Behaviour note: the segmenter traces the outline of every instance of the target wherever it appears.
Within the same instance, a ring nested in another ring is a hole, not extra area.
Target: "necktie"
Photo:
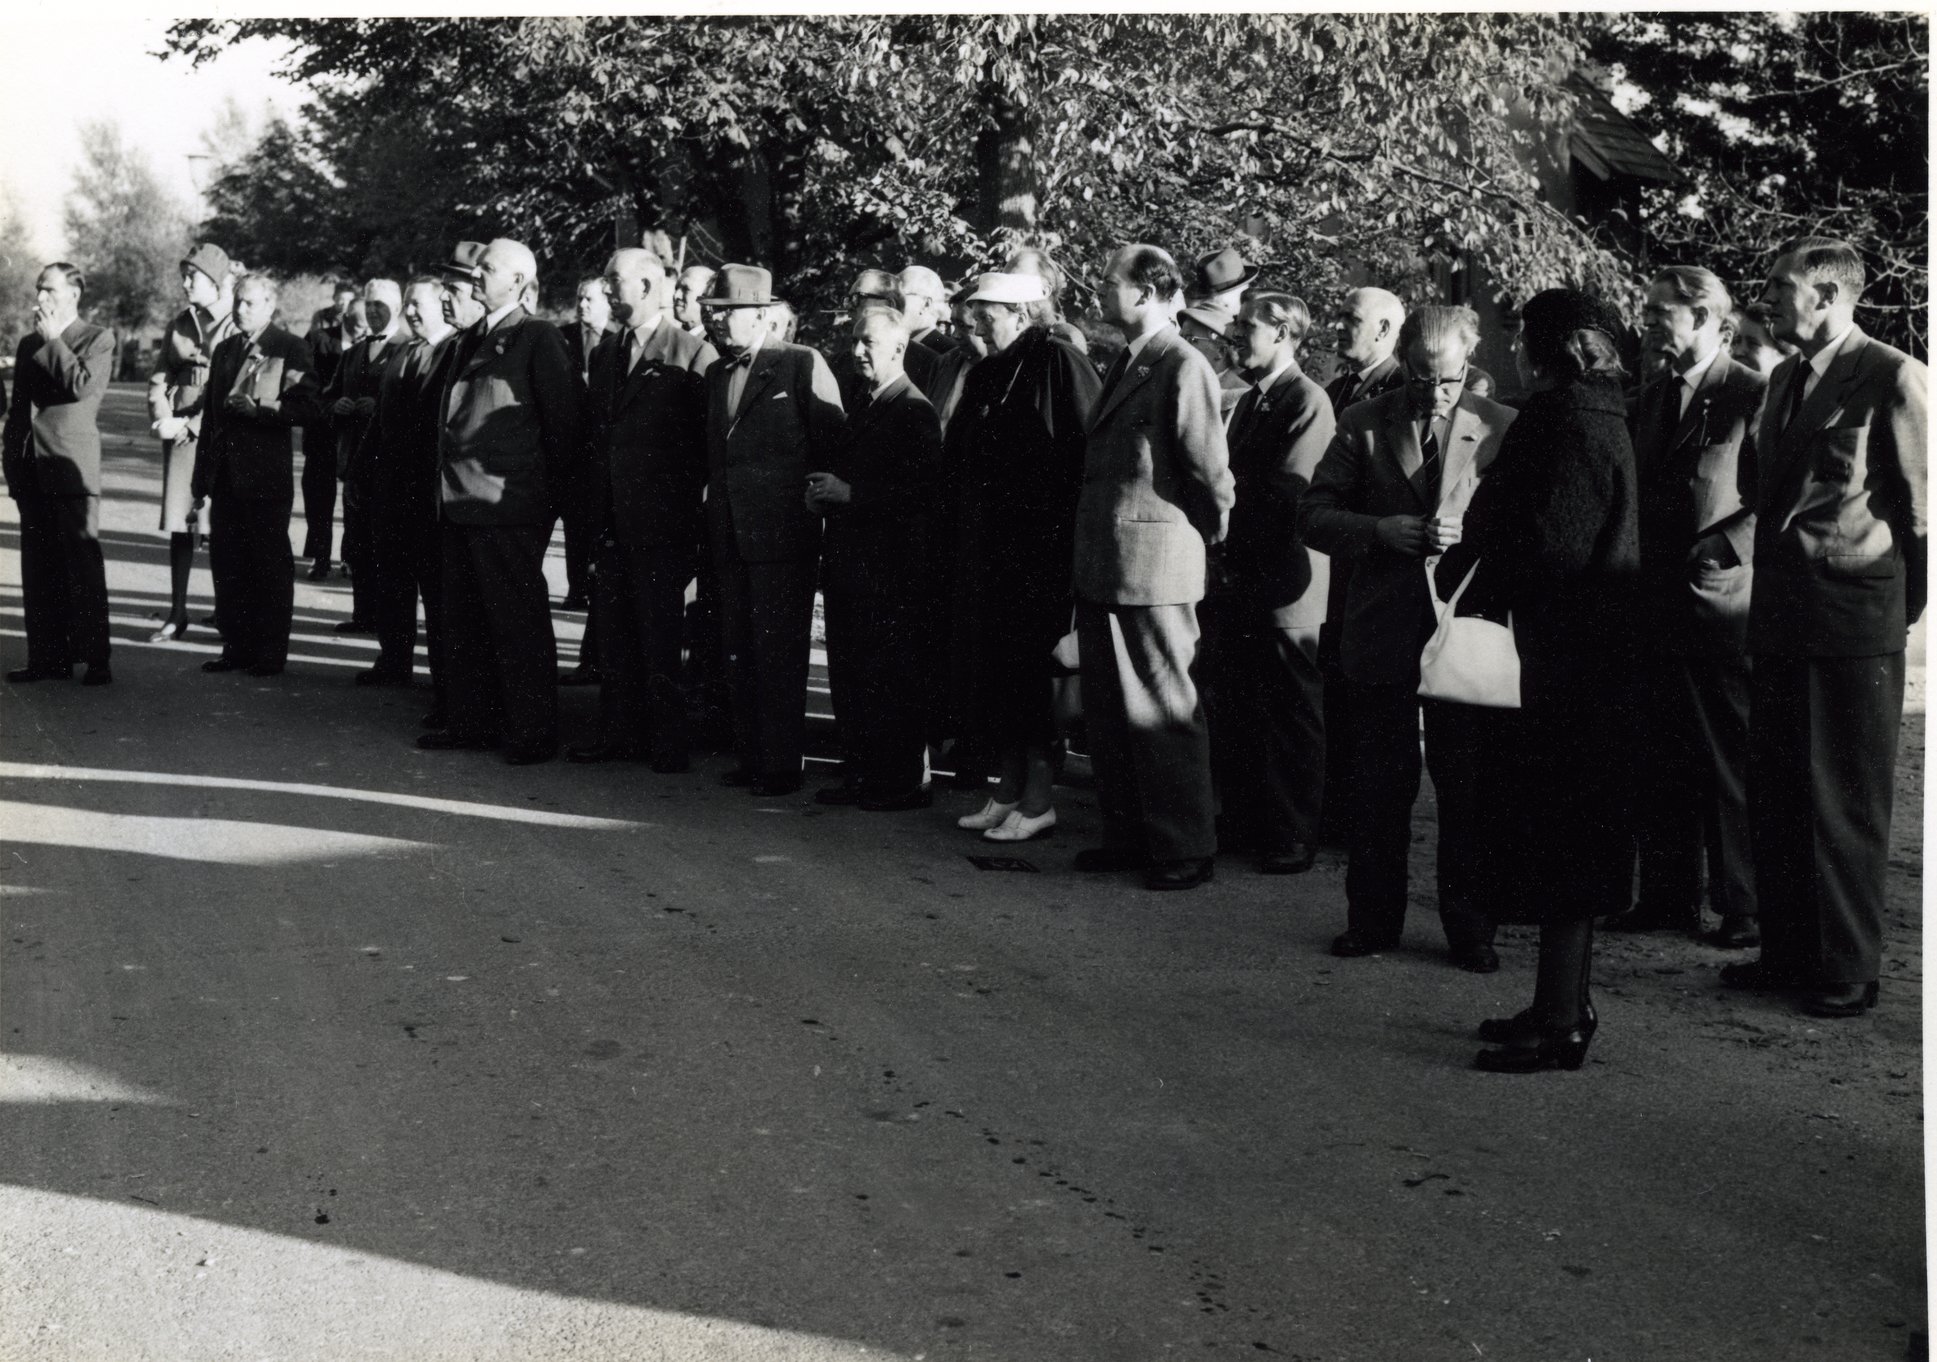
[[[1672,379],[1669,387],[1663,398],[1656,434],[1656,448],[1654,452],[1665,455],[1673,449],[1682,413],[1681,396],[1686,387],[1685,380],[1678,376]]]
[[[622,376],[629,376],[636,363],[641,347],[638,332],[628,329],[624,334],[621,372]]]
[[[1784,412],[1779,433],[1785,433],[1794,422],[1804,402],[1807,378],[1811,371],[1810,366],[1799,358],[1791,378],[1785,400]]]
[[[1359,374],[1355,372],[1345,376],[1340,382],[1333,405],[1335,412],[1341,412],[1350,404],[1361,381]]]
[[[1437,503],[1440,462],[1440,444],[1436,428],[1436,419],[1429,416],[1421,442],[1422,463],[1413,475],[1411,481],[1423,500],[1430,503]]]
[[[1130,353],[1127,346],[1116,357],[1106,375],[1101,392],[1102,398],[1107,398],[1121,379],[1127,369]]]

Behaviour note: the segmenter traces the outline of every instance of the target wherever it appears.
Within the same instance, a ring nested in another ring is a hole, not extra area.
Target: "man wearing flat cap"
[[[523,244],[499,238],[483,248],[475,290],[486,315],[462,336],[448,372],[439,440],[440,502],[444,613],[449,669],[449,726],[420,736],[418,746],[433,750],[503,747],[506,762],[522,765],[551,759],[557,747],[556,651],[543,563],[560,497],[580,452],[581,388],[558,330],[527,312],[521,298],[536,276],[535,258]]]
[[[721,621],[739,765],[722,779],[766,798],[790,794],[800,787],[805,731],[805,700],[820,522],[804,503],[808,473],[825,468],[846,423],[839,390],[826,362],[812,349],[777,340],[770,335],[771,274],[758,266],[724,264],[701,301],[710,334],[722,358],[707,371],[708,516],[721,596]]]

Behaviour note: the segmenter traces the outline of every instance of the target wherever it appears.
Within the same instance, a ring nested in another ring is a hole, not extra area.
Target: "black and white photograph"
[[[245,10],[189,18],[87,3],[9,8],[0,39],[0,1362],[1160,1362],[1929,1362],[1924,1015],[1929,9],[1081,10],[656,8],[608,15]]]

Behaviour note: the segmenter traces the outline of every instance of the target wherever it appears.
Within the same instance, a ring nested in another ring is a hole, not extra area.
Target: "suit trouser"
[[[590,593],[592,587],[590,574],[601,555],[602,543],[596,520],[581,504],[582,496],[570,495],[561,514],[563,529],[567,595],[571,596]]]
[[[465,737],[499,737],[510,751],[548,751],[557,745],[556,655],[543,562],[549,538],[548,525],[468,525],[444,521],[440,528],[443,611],[450,731]]]
[[[1253,833],[1256,846],[1264,852],[1287,852],[1293,843],[1316,844],[1325,786],[1326,737],[1323,707],[1324,681],[1317,664],[1317,626],[1293,628],[1276,625],[1268,611],[1220,599],[1204,604],[1203,679],[1209,718],[1213,769],[1225,819]]]
[[[790,778],[800,774],[805,742],[805,709],[815,582],[815,558],[747,563],[730,550],[718,559],[721,637],[731,701],[736,750],[742,769],[761,777]]]
[[[226,656],[245,665],[281,666],[286,663],[293,612],[293,556],[289,542],[290,500],[241,498],[216,493],[211,498],[210,565],[216,599],[216,613]]]
[[[367,482],[345,478],[343,482],[342,513],[343,528],[340,549],[340,559],[351,571],[352,619],[373,624],[374,606],[367,585],[363,580],[370,568],[372,531],[370,502],[375,491]]]
[[[105,564],[98,534],[99,498],[90,496],[49,496],[36,494],[16,497],[20,520],[22,591],[30,668],[57,669],[80,663],[108,665],[110,650]]]
[[[1806,985],[1866,984],[1879,976],[1895,763],[1906,673],[1903,652],[1874,657],[1848,658],[1757,656],[1751,684],[1749,803],[1762,936],[1762,963],[1773,975]]]
[[[1438,824],[1435,876],[1441,922],[1449,945],[1455,948],[1492,943],[1495,928],[1487,913],[1484,812],[1480,806],[1481,763],[1491,716],[1484,708],[1420,699],[1412,686],[1351,683],[1352,739],[1356,805],[1351,815],[1347,880],[1348,928],[1378,941],[1396,940],[1402,934],[1407,906],[1412,813],[1421,777],[1421,710],[1424,714],[1424,764],[1433,782]]]
[[[1750,665],[1744,656],[1659,655],[1644,660],[1641,677],[1644,722],[1649,729],[1640,749],[1644,786],[1638,793],[1639,904],[1675,916],[1699,913],[1705,846],[1711,907],[1722,916],[1755,916],[1756,900],[1747,801]]]
[[[331,560],[337,490],[334,437],[328,427],[302,427],[303,467],[301,477],[301,489],[306,530],[302,557],[326,562]]]
[[[592,609],[588,637],[596,630],[597,667],[600,679],[599,732],[601,741],[661,759],[682,760],[690,756],[691,734],[683,689],[680,683],[686,586],[694,574],[693,554],[687,545],[628,543],[609,533],[599,541],[595,570],[591,573]]]
[[[441,549],[438,524],[425,512],[411,516],[391,511],[372,514],[368,595],[380,649],[379,668],[406,674],[413,672],[417,632],[418,602],[422,597],[428,660],[438,708],[444,707],[446,662],[442,624]]]
[[[1112,607],[1079,599],[1076,612],[1086,724],[1107,846],[1142,853],[1153,864],[1205,858],[1216,852],[1215,821],[1207,722],[1192,674],[1199,634],[1194,603]]]
[[[934,624],[932,609],[925,609],[919,562],[868,563],[828,562],[824,576],[828,661],[831,698],[848,767],[847,779],[869,795],[890,798],[914,792],[924,785]]]

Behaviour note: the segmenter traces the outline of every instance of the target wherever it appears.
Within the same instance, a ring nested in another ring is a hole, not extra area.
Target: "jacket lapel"
[[[729,435],[742,418],[754,408],[754,404],[763,397],[773,381],[773,371],[777,364],[778,350],[763,344],[753,357],[738,408],[732,415],[728,431]],[[726,391],[730,392],[730,376]]]
[[[1783,479],[1815,433],[1822,429],[1844,403],[1845,391],[1856,378],[1859,361],[1869,341],[1859,328],[1852,328],[1826,372],[1821,376],[1793,420],[1777,439],[1769,477],[1771,487]],[[1764,423],[1781,420],[1781,406],[1796,372],[1792,366],[1786,373],[1779,368],[1767,391],[1763,415]],[[1805,363],[1800,353],[1785,363],[1795,367]]]
[[[465,369],[466,375],[478,368],[495,353],[508,344],[529,314],[520,306],[507,315],[498,326],[481,334],[466,360]]]
[[[1413,476],[1423,464],[1423,453],[1420,446],[1416,423],[1403,403],[1387,419],[1388,441],[1400,479],[1411,485]]]
[[[1091,419],[1089,430],[1095,430],[1113,410],[1132,392],[1151,377],[1153,361],[1167,351],[1176,333],[1171,329],[1166,329],[1150,339],[1128,363],[1121,378],[1099,406]]]
[[[1670,443],[1669,450],[1679,450],[1704,425],[1708,407],[1718,394],[1727,377],[1729,358],[1726,353],[1718,353],[1710,364],[1681,417]],[[1679,394],[1673,388],[1664,385],[1662,400],[1678,400]]]
[[[1467,404],[1467,395],[1463,393],[1452,414],[1448,429],[1447,448],[1443,455],[1440,485],[1442,493],[1456,486],[1462,479],[1472,475],[1479,447],[1480,419]]]

